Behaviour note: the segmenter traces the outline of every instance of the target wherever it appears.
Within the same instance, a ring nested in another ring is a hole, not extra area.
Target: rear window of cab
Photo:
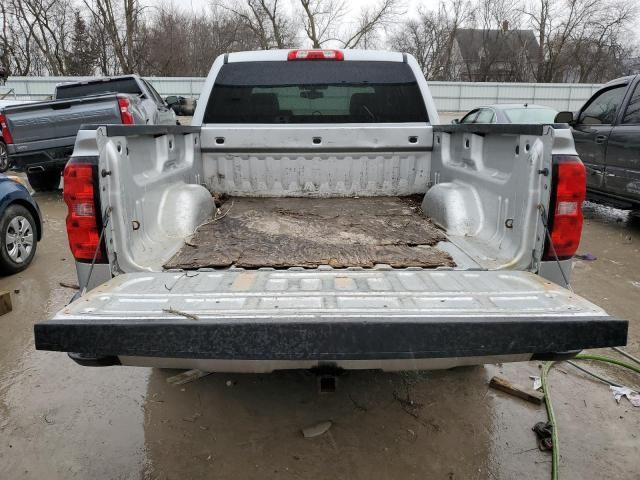
[[[393,62],[340,61],[314,61],[268,62],[244,62],[224,64],[217,77],[204,114],[204,123],[254,123],[263,124],[286,123],[393,123],[428,122],[428,115],[415,77],[410,67],[406,63]]]

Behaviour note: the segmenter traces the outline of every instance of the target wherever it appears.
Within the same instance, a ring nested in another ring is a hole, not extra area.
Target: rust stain
[[[231,289],[235,291],[245,291],[249,290],[253,287],[255,283],[257,278],[257,273],[240,273],[231,286]]]
[[[348,277],[339,277],[335,278],[335,287],[336,289],[345,290],[351,290],[355,289],[355,283],[353,279]]]

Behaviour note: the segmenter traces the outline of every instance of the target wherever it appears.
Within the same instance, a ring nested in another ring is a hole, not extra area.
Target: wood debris
[[[168,377],[166,380],[167,383],[174,385],[182,385],[196,380],[203,377],[211,374],[211,372],[206,372],[196,369],[186,371],[174,376]]]
[[[166,309],[163,309],[163,312],[168,313],[174,314],[175,315],[179,315],[192,320],[200,320],[200,318],[196,315],[185,312],[178,310],[177,310],[170,307]]]
[[[527,387],[522,386],[511,382],[503,377],[495,376],[490,380],[490,387],[497,389],[536,404],[541,404],[544,400],[544,393],[539,392]]]

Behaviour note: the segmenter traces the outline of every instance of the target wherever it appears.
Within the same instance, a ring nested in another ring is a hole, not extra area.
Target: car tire
[[[0,272],[5,275],[17,273],[27,268],[34,258],[37,248],[37,227],[35,219],[29,210],[24,206],[17,204],[12,204],[4,211],[0,217]]]
[[[6,172],[9,168],[10,164],[9,159],[7,146],[5,142],[1,140],[0,141],[0,173]]]
[[[28,172],[27,175],[28,180],[32,188],[37,192],[51,191],[56,190],[59,188],[61,172],[57,170],[52,171],[36,172]]]

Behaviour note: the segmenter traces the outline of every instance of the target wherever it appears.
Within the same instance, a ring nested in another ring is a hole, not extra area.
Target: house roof
[[[524,48],[531,62],[535,62],[538,54],[538,42],[533,30],[494,30],[471,29],[458,29],[455,36],[464,62],[479,62],[483,53],[494,61],[503,61],[507,62],[513,59],[513,55],[520,52]],[[482,49],[486,49],[485,54]]]

